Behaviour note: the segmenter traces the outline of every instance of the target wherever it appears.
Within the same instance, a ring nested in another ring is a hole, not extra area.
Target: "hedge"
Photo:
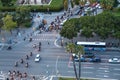
[[[49,5],[21,5],[23,6],[30,7],[32,12],[35,12],[33,11],[38,12],[46,12],[49,7],[49,11],[50,11],[54,12],[59,11],[63,9],[63,0],[52,0],[51,4]],[[5,11],[11,11],[9,12],[14,11],[15,11],[15,10],[17,6],[7,7],[0,6],[0,11],[4,12]]]

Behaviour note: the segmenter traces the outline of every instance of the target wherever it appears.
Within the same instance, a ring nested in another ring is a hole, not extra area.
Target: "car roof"
[[[113,58],[113,60],[118,60],[118,58]]]

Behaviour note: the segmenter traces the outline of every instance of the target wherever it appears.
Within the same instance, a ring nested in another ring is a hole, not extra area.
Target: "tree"
[[[74,0],[74,3],[77,5],[79,5],[79,0]]]
[[[100,4],[102,5],[103,9],[111,10],[113,8],[115,1],[116,0],[100,0]]]
[[[7,16],[3,18],[3,24],[2,28],[5,30],[10,31],[16,27],[17,25],[17,23],[13,21],[12,16],[10,15],[5,15]]]
[[[79,57],[79,69],[78,76],[78,80],[80,80],[81,74],[81,64],[80,57],[83,53],[84,55],[84,47],[80,45],[76,45],[75,48],[75,52]]]
[[[79,2],[81,6],[84,6],[87,1],[88,0],[80,0]]]
[[[71,53],[75,52],[75,44],[73,43],[68,43],[66,47],[67,51]],[[76,78],[78,80],[78,75],[77,74],[75,62],[73,58],[73,55],[72,57],[73,65]]]
[[[68,8],[68,0],[64,0],[63,5],[64,3],[64,8],[67,12]]]
[[[30,7],[28,6],[29,7],[25,6],[20,6],[16,8],[16,14],[15,18],[16,16],[16,20],[18,24],[19,25],[24,24],[28,22],[30,22]]]
[[[12,6],[12,0],[1,0],[3,6]]]
[[[87,37],[85,38],[89,38],[93,36],[92,34],[93,32],[91,28],[89,27],[83,27],[81,34],[81,35]]]
[[[72,56],[73,64],[75,75],[77,80],[80,80],[81,72],[81,65],[80,56],[83,54],[84,54],[84,47],[80,45],[76,45],[72,43],[69,43],[66,47],[67,51],[71,53],[74,53],[79,56],[78,59],[79,57],[79,70],[76,70],[76,66],[73,55]],[[79,71],[78,73],[77,75],[77,71]]]
[[[69,19],[68,22],[66,22],[66,25],[63,26],[62,30],[60,31],[60,35],[71,40],[73,39],[73,37],[76,37],[77,36],[77,30],[74,24],[74,22],[72,22],[72,20],[69,22]],[[68,24],[67,24],[68,23]]]

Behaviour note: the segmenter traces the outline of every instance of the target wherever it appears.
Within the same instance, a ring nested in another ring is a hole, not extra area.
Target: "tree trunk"
[[[77,71],[76,72],[76,67],[75,63],[74,58],[72,58],[73,60],[73,65],[76,78],[76,80],[78,80]],[[72,55],[72,57],[73,57],[73,56]]]
[[[81,74],[81,65],[80,56],[80,52],[79,55],[79,80],[80,80]]]

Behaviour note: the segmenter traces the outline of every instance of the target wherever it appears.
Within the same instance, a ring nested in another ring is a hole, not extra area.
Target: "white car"
[[[116,58],[111,58],[113,59],[109,59],[108,62],[111,63],[120,63],[120,59]]]
[[[63,25],[63,24],[68,20],[67,19],[63,20],[60,24],[62,27]]]
[[[40,55],[41,54],[37,54],[34,61],[37,62],[39,62],[41,58]]]

